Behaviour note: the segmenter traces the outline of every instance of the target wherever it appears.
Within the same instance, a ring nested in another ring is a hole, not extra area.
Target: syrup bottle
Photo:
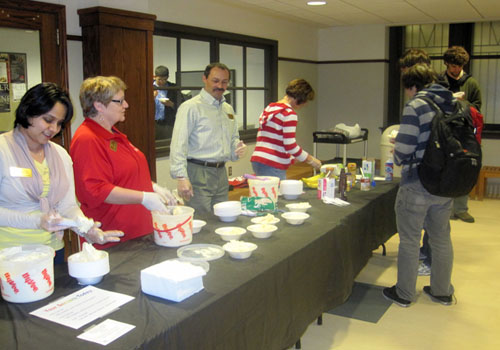
[[[344,168],[342,168],[340,173],[339,180],[339,198],[345,201],[347,200],[346,193],[347,180],[347,176]]]

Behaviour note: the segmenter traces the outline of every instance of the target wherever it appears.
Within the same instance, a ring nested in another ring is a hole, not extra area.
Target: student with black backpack
[[[425,286],[424,291],[431,299],[444,305],[452,305],[454,291],[451,281],[451,275],[453,263],[453,250],[450,235],[450,225],[449,220],[452,207],[452,199],[431,194],[423,186],[419,178],[418,165],[424,155],[431,129],[432,120],[436,114],[435,109],[420,97],[429,98],[445,112],[453,112],[457,102],[452,93],[441,85],[435,84],[437,75],[427,64],[417,64],[402,72],[402,83],[406,93],[411,98],[405,105],[399,131],[395,141],[394,156],[394,163],[402,166],[401,180],[395,204],[398,232],[400,239],[398,258],[398,278],[395,286],[382,290],[384,297],[403,307],[407,307],[415,300],[417,275],[419,262],[419,245],[424,226],[429,234],[433,260],[430,286]]]

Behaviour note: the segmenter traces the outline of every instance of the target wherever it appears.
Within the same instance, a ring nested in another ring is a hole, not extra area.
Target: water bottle
[[[389,158],[385,163],[385,181],[392,181],[393,179],[393,173],[394,167],[392,158]]]

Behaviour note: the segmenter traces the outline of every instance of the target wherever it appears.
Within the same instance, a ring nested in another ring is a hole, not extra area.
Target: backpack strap
[[[444,111],[430,98],[426,96],[418,96],[417,98],[424,100],[429,105],[431,109],[435,111],[436,113],[435,117],[439,114],[440,114],[444,115]],[[412,159],[411,158],[409,162],[410,164],[410,171],[417,162],[417,160],[415,154],[413,154]]]
[[[426,96],[418,96],[417,98],[424,100],[431,108],[433,110],[437,113],[440,113],[445,114],[444,112],[439,105],[435,103],[432,99]]]
[[[471,114],[471,109],[472,105],[468,101],[458,100],[454,108],[461,110],[461,112],[455,111],[451,113],[445,113],[440,106],[433,101],[433,100],[426,96],[419,96],[419,98],[427,102],[431,107],[434,110],[438,113],[443,113],[443,115],[448,115],[447,120],[451,121],[455,119],[458,119],[463,117],[467,124],[473,129],[475,128],[473,120]]]

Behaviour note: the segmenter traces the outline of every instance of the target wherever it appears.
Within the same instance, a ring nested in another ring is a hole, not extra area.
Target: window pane
[[[263,90],[257,90],[255,91],[251,90],[247,92],[247,129],[258,129],[258,120],[260,115],[265,107],[265,98]]]
[[[220,62],[225,64],[231,71],[231,86],[243,86],[243,46],[221,44],[219,54],[220,58]]]
[[[197,95],[202,87],[204,86],[202,78],[205,67],[210,63],[210,42],[186,39],[181,39],[181,72],[178,72],[177,80],[179,85],[182,87],[182,92],[184,99],[188,99]]]
[[[490,58],[478,59],[471,58],[471,73],[479,83],[482,95],[482,104],[481,111],[484,116],[484,123],[496,124],[500,124],[500,99],[498,99],[500,88],[500,59],[494,57]],[[475,24],[474,31],[474,35],[472,55],[494,55],[498,57],[500,54],[500,22],[482,22]]]
[[[406,26],[406,38],[405,42],[406,48],[419,48],[423,49],[431,56],[441,56],[448,47],[449,28],[449,24],[424,24],[422,25],[414,25]]]
[[[169,70],[169,77],[168,81],[175,83],[176,81],[176,71],[177,63],[176,38],[175,38],[154,35],[153,38],[154,51],[153,58],[153,63],[154,69],[160,65],[166,66]]]
[[[179,105],[182,101],[178,90],[165,90],[174,86],[176,80],[177,58],[176,43],[176,39],[171,37],[157,36],[153,36],[154,53],[153,56],[154,76],[158,67],[163,66],[168,69],[168,79],[164,76],[160,76],[156,78],[154,83],[155,93],[155,140],[171,139],[173,127],[175,120],[175,116]]]
[[[265,65],[264,58],[265,58],[263,49],[247,48],[247,87],[264,87],[265,79]]]
[[[234,94],[234,101],[232,104],[233,108],[234,108],[239,129],[242,130],[244,126],[243,117],[244,119],[243,100],[243,91],[239,90],[231,92]]]

